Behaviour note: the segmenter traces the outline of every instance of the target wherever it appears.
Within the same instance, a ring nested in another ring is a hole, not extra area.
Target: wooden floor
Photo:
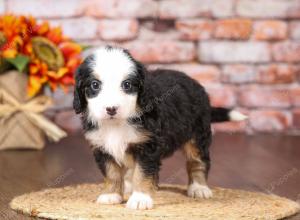
[[[300,202],[300,137],[292,137],[273,135],[249,136],[239,135],[219,134],[214,137],[213,144],[211,148],[212,168],[209,177],[209,185],[215,186],[225,187],[272,193],[292,199]],[[8,203],[13,197],[27,192],[34,191],[49,187],[55,187],[86,182],[99,182],[103,179],[94,162],[88,145],[81,135],[68,137],[58,144],[48,144],[44,151],[5,151],[0,152],[0,219],[30,219],[17,214],[8,208]],[[170,158],[164,161],[161,172],[160,181],[166,183],[186,183],[185,162],[180,152],[178,152]],[[300,215],[289,219],[300,219]]]

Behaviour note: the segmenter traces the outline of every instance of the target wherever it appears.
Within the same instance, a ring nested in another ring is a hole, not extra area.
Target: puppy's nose
[[[117,111],[117,107],[113,106],[114,107],[106,107],[107,114],[111,116],[112,116],[116,115]]]

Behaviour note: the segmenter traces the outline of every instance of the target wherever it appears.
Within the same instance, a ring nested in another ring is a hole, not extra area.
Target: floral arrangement
[[[32,97],[36,96],[43,88],[48,86],[54,91],[58,86],[65,90],[74,83],[73,75],[75,70],[81,61],[80,54],[82,51],[82,46],[76,43],[67,37],[63,35],[60,27],[51,27],[47,21],[42,22],[38,22],[33,17],[29,16],[28,17],[22,16],[4,15],[0,17],[0,74],[11,69],[16,69],[20,72],[28,74],[28,95]]]

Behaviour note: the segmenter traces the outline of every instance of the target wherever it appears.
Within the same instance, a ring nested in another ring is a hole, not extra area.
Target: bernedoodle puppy
[[[105,178],[104,188],[96,201],[102,204],[115,204],[122,203],[124,193],[131,193],[125,207],[133,209],[150,209],[154,206],[151,194],[156,188],[161,160],[173,154],[176,150],[181,149],[186,157],[186,164],[188,175],[188,186],[187,195],[196,198],[209,198],[213,195],[207,184],[206,180],[210,165],[209,147],[211,143],[211,123],[232,120],[243,120],[247,117],[237,111],[221,108],[215,108],[210,106],[208,95],[200,84],[183,73],[177,71],[160,69],[153,71],[149,71],[139,62],[132,57],[129,52],[121,48],[108,46],[97,49],[92,55],[87,57],[77,70],[75,78],[76,82],[74,94],[74,108],[77,114],[81,114],[82,122],[85,136],[92,146],[96,161]]]

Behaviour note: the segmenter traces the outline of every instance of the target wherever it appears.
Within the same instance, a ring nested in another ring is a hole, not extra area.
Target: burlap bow
[[[50,121],[40,114],[41,113],[51,106],[51,98],[44,96],[40,96],[36,97],[25,103],[21,103],[11,95],[4,90],[0,88],[0,124],[4,123],[6,119],[16,112],[23,112],[28,119],[29,120],[46,134],[50,140],[54,141],[58,141],[62,138],[67,136],[66,132],[62,130]]]

